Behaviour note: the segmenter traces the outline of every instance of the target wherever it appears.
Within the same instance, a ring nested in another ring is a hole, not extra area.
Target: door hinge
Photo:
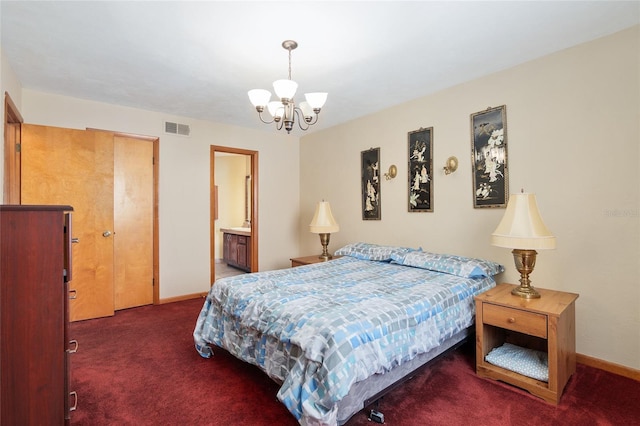
[[[22,152],[21,151],[21,145],[20,143],[16,143],[15,146],[15,151],[18,153]]]

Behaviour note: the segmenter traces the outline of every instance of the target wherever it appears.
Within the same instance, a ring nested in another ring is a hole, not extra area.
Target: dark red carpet
[[[79,341],[79,351],[71,357],[71,389],[78,392],[78,409],[72,413],[72,425],[283,425],[297,425],[296,421],[275,397],[278,386],[258,369],[236,359],[219,348],[212,359],[202,359],[194,349],[192,335],[196,319],[202,305],[202,298],[156,306],[149,306],[117,312],[114,317],[71,323],[71,338]],[[385,397],[379,406],[388,425],[640,425],[640,382],[581,365],[568,384],[559,406],[549,405],[523,391],[501,383],[476,378],[474,370],[473,348],[469,345],[453,353]],[[355,415],[346,425],[351,426],[373,425],[362,412]]]

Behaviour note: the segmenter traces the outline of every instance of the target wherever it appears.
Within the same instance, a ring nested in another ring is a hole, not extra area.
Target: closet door
[[[33,204],[70,205],[75,207],[73,237],[78,239],[78,244],[73,244],[73,280],[70,290],[75,290],[75,298],[70,301],[70,321],[114,315],[114,243],[112,235],[114,227],[113,166],[113,135],[109,133],[22,124],[21,199],[22,204]]]
[[[116,235],[114,237],[115,250],[114,271],[115,310],[124,309],[153,303],[153,192],[153,144],[146,140],[116,135],[114,141],[114,215]]]

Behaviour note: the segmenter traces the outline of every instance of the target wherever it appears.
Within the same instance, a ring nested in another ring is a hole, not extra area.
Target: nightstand
[[[475,297],[476,307],[476,370],[478,376],[502,381],[521,388],[553,404],[558,404],[565,386],[576,367],[575,344],[575,302],[578,294],[536,288],[541,295],[540,299],[524,299],[510,293],[515,286],[511,284],[499,284],[494,288]],[[500,346],[506,342],[526,348],[542,351],[548,353],[548,382],[540,381],[494,365],[486,361],[485,357],[492,349]]]
[[[323,262],[325,261],[318,256],[320,255],[315,255],[311,256],[307,256],[303,257],[293,258],[290,259],[292,268],[293,267],[295,267],[299,266],[312,264],[317,263]],[[333,256],[331,260],[340,258],[342,256]]]

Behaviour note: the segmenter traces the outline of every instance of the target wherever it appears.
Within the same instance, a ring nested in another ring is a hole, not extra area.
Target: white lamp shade
[[[321,109],[324,105],[327,99],[328,94],[324,92],[316,92],[314,93],[309,93],[305,94],[305,98],[309,105],[314,109]]]
[[[268,104],[271,97],[271,93],[267,90],[263,89],[255,89],[248,91],[248,95],[251,102],[255,107],[261,106],[263,107]]]
[[[525,193],[511,194],[504,215],[500,223],[492,235],[491,240],[491,245],[508,248],[529,250],[546,249],[555,249],[556,245],[556,239],[551,233],[544,223],[540,215],[537,205],[535,194]]]
[[[304,101],[299,104],[299,107],[302,112],[304,117],[311,117],[315,116],[315,113],[311,107],[308,103]]]
[[[333,216],[331,211],[329,202],[322,201],[318,203],[314,216],[309,226],[310,228],[310,232],[318,234],[323,233],[334,233],[339,231],[339,226],[335,220]]]
[[[280,99],[293,99],[297,89],[298,85],[296,82],[288,79],[282,79],[274,82],[273,87],[277,97]]]
[[[273,102],[269,102],[267,106],[268,110],[272,117],[282,117],[284,114],[284,105],[279,101],[271,101]]]

